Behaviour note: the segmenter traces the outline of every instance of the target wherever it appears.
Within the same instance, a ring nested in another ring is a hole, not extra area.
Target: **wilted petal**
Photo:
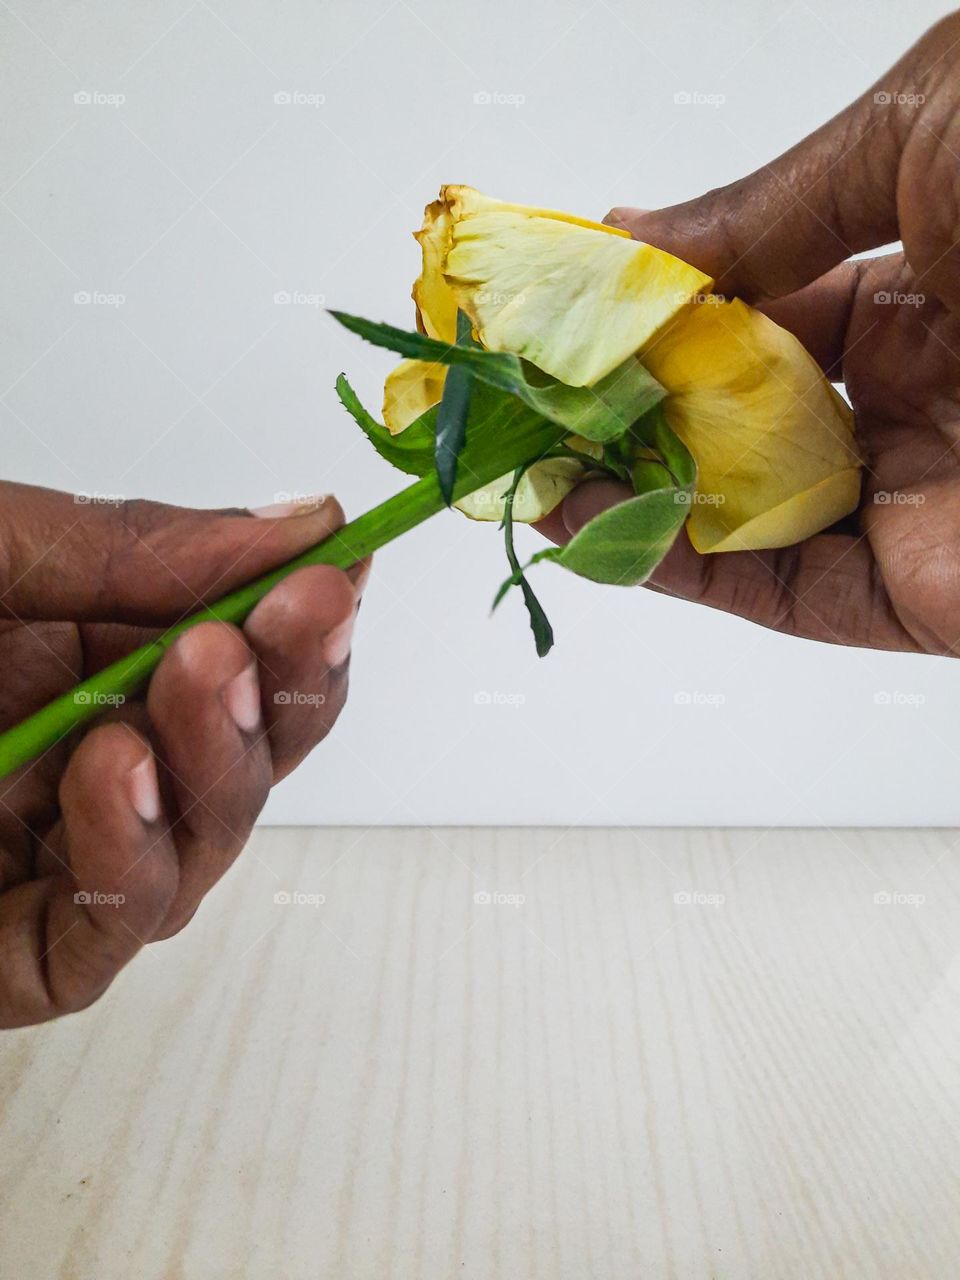
[[[518,523],[531,523],[544,517],[558,505],[574,487],[583,473],[583,467],[573,459],[553,459],[532,465],[520,481],[513,502],[513,520]],[[513,477],[512,472],[454,504],[457,508],[473,520],[501,522],[504,512],[504,498],[511,485]]]
[[[387,377],[384,384],[383,421],[391,434],[398,434],[429,409],[440,402],[447,368],[437,363],[408,359],[402,361]]]
[[[669,391],[664,406],[669,423],[691,451],[698,466],[697,495],[687,525],[692,544],[700,552],[769,548],[796,544],[848,514],[858,505],[860,478],[851,411],[797,339],[768,318],[739,301],[725,302],[714,298],[688,308],[640,354],[644,364]]]
[[[570,386],[591,385],[625,361],[695,296],[711,287],[710,278],[669,254],[603,227],[524,212],[494,210],[474,214],[454,223],[451,248],[446,258],[446,277],[461,308],[470,316],[482,345],[491,351],[512,351]]]
[[[513,520],[517,523],[532,523],[541,519],[551,512],[572,490],[586,471],[585,465],[573,458],[550,458],[531,466],[524,474],[517,489],[512,506]],[[499,522],[503,517],[505,504],[504,499],[512,484],[512,472],[455,503],[456,507],[472,519]],[[602,445],[575,436],[567,437],[567,444],[580,453],[599,458],[602,454]]]
[[[417,323],[419,330],[436,339],[453,343],[456,335],[457,300],[444,276],[447,256],[452,244],[454,223],[460,219],[492,211],[540,216],[628,238],[628,233],[557,211],[529,208],[488,197],[468,186],[448,184],[442,187],[439,198],[426,206],[422,228],[413,235],[421,246],[422,258],[421,274],[413,286],[412,295],[417,307]]]
[[[422,272],[413,287],[412,295],[417,308],[418,328],[432,338],[451,343],[455,342],[457,302],[443,275],[446,258],[451,242],[453,217],[441,191],[441,198],[426,207],[422,229],[414,234],[422,249]]]
[[[453,222],[484,213],[507,213],[520,214],[531,217],[540,217],[628,239],[631,235],[627,231],[559,210],[525,205],[504,201],[488,196],[469,186],[457,184],[447,184],[441,188],[439,201],[433,203],[448,208]],[[425,213],[425,222],[428,213],[435,206],[429,206]]]
[[[423,228],[415,235],[422,248],[422,272],[413,289],[421,329],[434,338],[454,342],[458,305],[470,316],[481,344],[490,350],[513,352],[570,385],[591,385],[628,358],[693,297],[711,288],[711,278],[664,251],[631,239],[627,232],[557,211],[523,206],[489,198],[467,186],[443,186],[439,199],[426,207]]]

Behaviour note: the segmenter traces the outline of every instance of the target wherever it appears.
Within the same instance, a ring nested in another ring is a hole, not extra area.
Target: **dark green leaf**
[[[521,429],[528,435],[531,442],[528,460],[535,461],[556,449],[567,433],[564,428],[543,418],[518,399],[509,394],[478,381],[472,389],[466,441],[459,458],[455,498],[463,497],[491,482],[479,477],[488,473],[490,463],[500,456],[503,465],[495,479],[515,466],[513,450],[507,456],[506,445],[514,440]],[[429,434],[431,442],[436,432],[436,420],[439,406],[434,406],[418,419],[415,426]],[[432,456],[428,470],[434,470]]]
[[[508,593],[510,589],[518,585],[522,574],[518,575],[515,571],[501,584],[497,591],[491,606],[491,613],[493,613]]]
[[[414,359],[470,369],[477,379],[517,396],[544,417],[568,427],[571,432],[600,443],[617,439],[662,399],[666,391],[634,356],[591,387],[569,387],[509,353],[490,353],[474,345],[450,345],[422,335],[333,310],[332,315],[347,328],[374,344]]]
[[[509,471],[513,458],[512,443],[518,433],[530,440],[530,458],[534,460],[556,452],[565,433],[563,428],[549,422],[511,395],[480,383],[474,386],[467,428],[467,441],[460,455],[458,498],[490,482],[479,479],[481,471],[489,471],[491,462],[495,465],[498,453],[503,459],[503,466]],[[393,436],[364,409],[345,376],[341,374],[336,383],[340,400],[380,454],[393,465],[409,474],[425,476],[434,471],[434,446],[438,405],[430,408],[401,433]],[[468,488],[471,478],[476,482]]]
[[[565,436],[564,427],[547,421],[514,397],[478,382],[473,388],[466,442],[459,459],[454,498],[459,499],[490,483],[518,464],[518,457],[527,462],[533,462],[552,452]],[[433,432],[437,407],[418,419]]]
[[[554,638],[552,627],[542,606],[524,574],[515,551],[513,536],[513,501],[520,482],[527,468],[526,463],[516,469],[505,501],[503,527],[506,552],[512,571],[511,577],[501,588],[494,601],[493,610],[497,607],[511,585],[519,585],[528,614],[538,656],[545,657],[553,646]]]
[[[544,610],[525,577],[521,577],[520,586],[528,613],[531,627],[534,636],[537,655],[541,658],[547,656],[554,644],[554,633]]]
[[[468,367],[456,366],[448,370],[436,421],[435,450],[435,464],[441,491],[448,506],[452,503],[458,460],[466,438],[468,416],[473,384],[472,374]],[[471,337],[470,320],[459,310],[457,316],[457,347],[468,347]]]
[[[434,466],[434,433],[432,421],[423,416],[398,435],[393,435],[367,412],[344,374],[340,374],[336,383],[336,390],[341,402],[364,432],[378,453],[395,467],[408,474],[419,476],[426,475]]]

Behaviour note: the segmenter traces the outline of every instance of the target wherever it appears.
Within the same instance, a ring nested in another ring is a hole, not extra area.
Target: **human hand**
[[[619,207],[605,221],[673,253],[715,277],[717,292],[757,304],[803,342],[833,380],[846,382],[865,464],[861,507],[848,529],[832,530],[784,550],[696,555],[683,533],[647,585],[657,590],[716,607],[790,634],[850,645],[939,654],[960,652],[960,202],[960,13],[937,24],[863,97],[784,155],[743,180],[681,205],[653,212]],[[539,526],[553,541],[564,542],[598,512],[632,495],[627,485],[588,480]],[[850,263],[847,257],[901,239],[904,252]]]
[[[144,944],[176,934],[242,849],[272,784],[288,774],[332,727],[346,698],[350,633],[368,564],[344,573],[330,566],[303,567],[281,582],[254,609],[243,628],[205,622],[184,633],[164,657],[142,698],[106,710],[101,722],[78,740],[70,738],[0,784],[0,1028],[31,1024],[87,1007]],[[70,495],[13,484],[0,484],[0,725],[7,727],[197,608],[314,545],[343,523],[343,512],[333,498],[264,513],[192,511],[148,502],[78,505]]]

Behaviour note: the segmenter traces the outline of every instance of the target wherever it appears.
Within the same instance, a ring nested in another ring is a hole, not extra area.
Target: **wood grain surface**
[[[568,830],[263,830],[183,935],[145,951],[96,1007],[58,1024],[0,1035],[0,1277],[4,1280],[527,1280],[844,1280],[953,1280],[960,1269],[960,1052],[957,834],[952,832]]]

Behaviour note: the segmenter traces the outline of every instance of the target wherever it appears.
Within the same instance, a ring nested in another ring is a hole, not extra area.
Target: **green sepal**
[[[634,445],[634,457],[640,456],[644,450],[648,450],[667,467],[677,488],[693,491],[697,474],[696,464],[688,448],[668,424],[662,403],[658,404],[633,425],[631,435]]]
[[[696,482],[696,466],[691,454],[667,422],[660,404],[633,425],[630,446],[625,441],[622,447],[634,455],[630,476],[635,496],[596,515],[564,547],[548,548],[534,556],[529,565],[548,559],[589,580],[612,585],[636,585],[646,581],[669,550],[688,516]],[[517,577],[516,572],[500,590],[504,593]]]
[[[638,585],[647,579],[670,549],[688,513],[689,506],[680,498],[684,491],[671,488],[649,491],[609,508],[592,519],[563,547],[549,548],[534,560],[550,560],[589,580],[612,585]]]
[[[648,459],[641,459],[633,464],[629,476],[634,492],[638,494],[658,489],[674,487],[673,478],[670,472],[661,462]]]

